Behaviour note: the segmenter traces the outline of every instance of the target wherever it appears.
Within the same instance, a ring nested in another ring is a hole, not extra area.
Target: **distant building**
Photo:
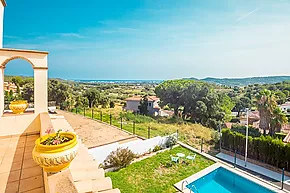
[[[289,114],[290,108],[290,102],[287,102],[281,105],[279,105],[280,109],[284,112],[287,113],[288,112]]]
[[[147,97],[148,101],[148,105],[147,107],[149,114],[156,116],[160,114],[159,113],[161,109],[158,104],[160,100],[158,97],[154,96],[149,96]],[[125,110],[135,112],[139,112],[140,100],[141,102],[142,98],[141,96],[135,96],[133,97],[132,97],[125,99],[126,103],[126,106],[124,108]]]
[[[8,82],[4,82],[4,91],[6,91],[10,92],[11,89],[13,92],[14,93],[18,92],[17,91],[17,87],[14,83]]]

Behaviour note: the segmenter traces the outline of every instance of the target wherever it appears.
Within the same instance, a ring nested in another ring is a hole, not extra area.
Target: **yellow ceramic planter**
[[[76,135],[72,133],[69,132],[65,133],[60,133],[66,137],[71,139],[71,140],[62,144],[56,145],[42,145],[41,142],[45,141],[48,137],[57,135],[55,133],[53,134],[49,134],[39,138],[35,141],[35,146],[32,153],[33,159],[33,160],[47,172],[50,172],[55,173],[65,169],[68,167],[77,154],[78,150],[78,143]]]
[[[23,114],[28,107],[28,105],[27,101],[23,100],[18,100],[20,101],[14,101],[10,102],[9,108],[11,109],[14,114]]]

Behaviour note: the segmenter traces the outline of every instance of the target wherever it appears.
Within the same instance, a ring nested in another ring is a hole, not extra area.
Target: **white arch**
[[[10,49],[4,48],[0,50],[0,105],[0,116],[2,116],[4,109],[4,70],[8,62],[12,60],[20,58],[25,60],[29,62],[33,66],[34,72],[34,109],[36,114],[43,112],[47,112],[48,107],[47,102],[47,72],[48,68],[47,63],[47,58],[48,52],[25,50]]]

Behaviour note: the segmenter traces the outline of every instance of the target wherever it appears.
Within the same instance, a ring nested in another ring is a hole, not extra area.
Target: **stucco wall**
[[[3,29],[4,15],[4,7],[2,3],[0,3],[0,48],[4,47],[3,46]]]
[[[3,49],[0,49],[0,86],[0,100],[0,116],[2,115],[4,108],[4,102],[3,98],[4,94],[3,84],[4,84],[2,76],[4,76],[3,72],[3,68],[5,68],[7,63],[12,60],[17,58],[21,58],[30,62],[34,69],[34,101],[35,113],[38,114],[42,112],[47,112],[48,110],[47,99],[47,58],[48,53],[46,52],[26,50],[6,49],[7,48]]]
[[[138,111],[138,106],[139,108],[140,102],[138,101],[128,101],[126,102],[126,106],[125,110],[127,110],[134,111],[134,112]]]
[[[16,116],[0,117],[0,136],[19,135],[23,134],[24,133],[38,133],[40,130],[40,124],[39,117],[35,114],[31,114],[29,115],[20,115]]]

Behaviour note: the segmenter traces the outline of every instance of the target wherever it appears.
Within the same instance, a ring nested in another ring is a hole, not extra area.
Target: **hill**
[[[252,84],[272,84],[285,81],[290,81],[290,76],[270,76],[266,77],[258,77],[240,78],[216,78],[208,77],[203,79],[199,79],[199,80],[207,82],[214,83],[222,85],[233,86],[244,86]],[[196,78],[188,78],[190,79],[197,80]]]

